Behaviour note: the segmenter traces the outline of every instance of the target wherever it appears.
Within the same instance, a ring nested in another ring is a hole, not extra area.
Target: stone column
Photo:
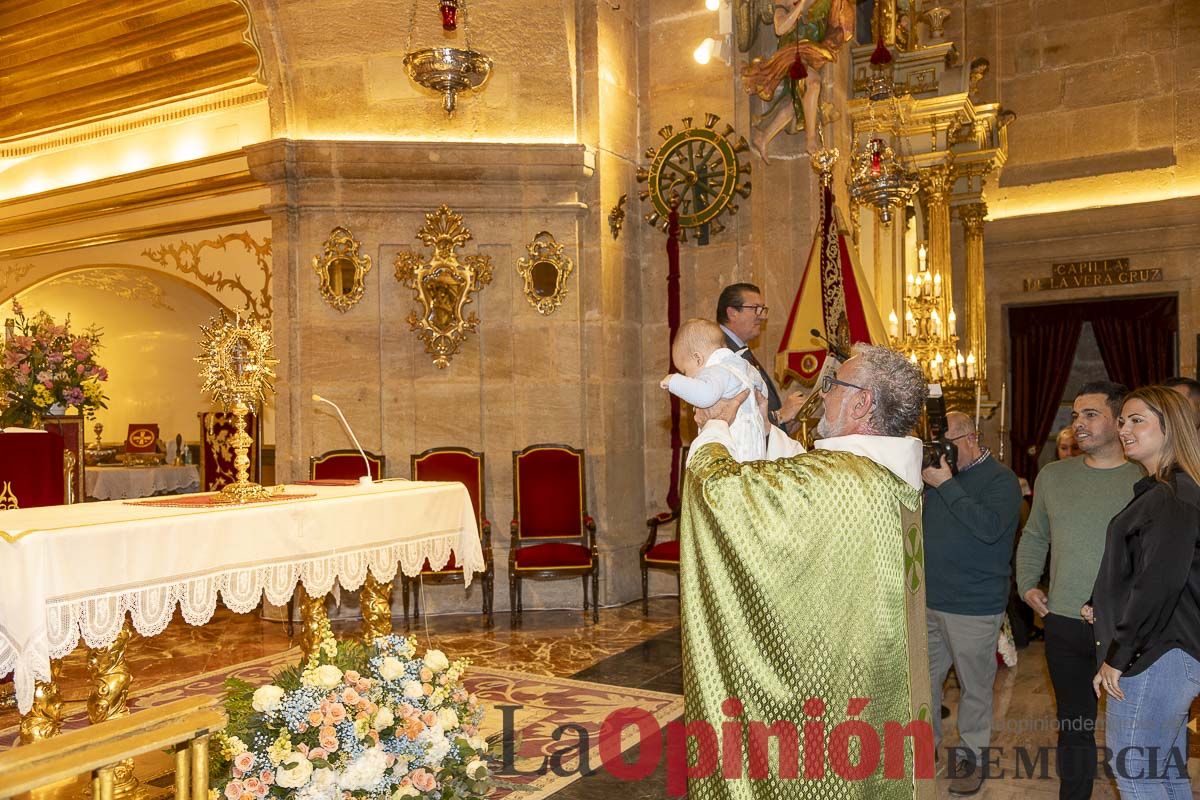
[[[974,353],[976,360],[976,376],[986,381],[986,312],[984,265],[984,223],[987,212],[987,204],[981,201],[962,206],[958,211],[963,227],[966,251],[966,330],[970,352]]]
[[[941,276],[943,303],[939,310],[944,330],[949,332],[949,313],[953,303],[950,219],[950,197],[955,178],[947,165],[937,165],[921,171],[920,177],[921,191],[925,199],[928,231],[928,253],[929,265],[934,274]]]

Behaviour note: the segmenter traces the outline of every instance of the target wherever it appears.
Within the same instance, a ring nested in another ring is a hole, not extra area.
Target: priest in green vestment
[[[773,428],[769,450],[774,460],[738,463],[727,452],[729,403],[696,413],[702,428],[692,447],[685,479],[681,529],[681,581],[686,747],[674,749],[675,791],[681,788],[680,770],[686,771],[688,800],[891,799],[932,798],[934,761],[925,633],[921,507],[921,441],[912,435],[928,388],[919,369],[894,350],[857,345],[854,356],[823,381],[824,411],[812,453]]]

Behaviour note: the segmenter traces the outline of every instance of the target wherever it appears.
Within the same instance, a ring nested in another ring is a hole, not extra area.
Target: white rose
[[[418,790],[410,784],[396,790],[391,796],[391,800],[400,800],[403,798],[420,796]]]
[[[424,695],[423,687],[420,682],[416,681],[408,681],[403,688],[403,697],[410,699],[421,699]]]
[[[459,724],[459,718],[455,711],[451,708],[446,707],[440,709],[437,713],[437,717],[439,722],[444,729],[449,730],[456,728]]]
[[[479,759],[475,759],[468,763],[466,767],[466,776],[473,780],[482,780],[488,776],[488,767],[486,762]]]
[[[317,668],[316,673],[316,678],[320,686],[324,688],[331,689],[337,686],[342,682],[343,674],[341,670],[335,665],[327,664]]]
[[[263,713],[273,712],[277,710],[284,695],[284,690],[274,685],[266,685],[257,689],[254,693],[252,699],[252,706],[255,711]]]
[[[394,680],[402,675],[404,671],[402,663],[396,658],[392,656],[387,656],[382,661],[379,670],[381,677],[388,681]]]
[[[382,707],[378,712],[375,718],[375,726],[377,730],[382,730],[392,726],[395,722],[393,713],[388,707]]]
[[[423,661],[425,666],[436,673],[446,669],[450,663],[446,655],[441,650],[435,649],[431,649],[426,652]]]
[[[484,737],[476,736],[466,738],[471,748],[479,752],[485,752],[488,748],[488,743]]]
[[[276,773],[276,784],[284,788],[300,788],[308,782],[313,772],[313,765],[307,758],[297,753],[293,753],[291,759],[285,764],[281,764]]]

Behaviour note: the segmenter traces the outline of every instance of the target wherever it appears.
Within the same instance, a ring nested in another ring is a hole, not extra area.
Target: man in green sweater
[[[926,613],[935,741],[941,743],[941,690],[950,666],[954,666],[962,692],[956,723],[962,744],[957,750],[971,765],[952,764],[948,771],[951,795],[970,795],[980,790],[983,778],[983,753],[990,743],[998,635],[1008,600],[1013,543],[1020,516],[1021,492],[1017,477],[982,447],[972,419],[963,413],[947,413],[947,438],[957,446],[958,473],[953,475],[943,460],[941,466],[925,468],[921,474],[926,486],[923,515],[926,568]]]
[[[1118,435],[1120,404],[1128,390],[1121,384],[1101,380],[1082,385],[1073,403],[1072,424],[1083,456],[1053,462],[1041,470],[1035,482],[1033,506],[1018,546],[1016,562],[1018,591],[1032,608],[1044,618],[1046,659],[1055,695],[1058,722],[1057,769],[1060,782],[1059,800],[1087,800],[1091,796],[1097,761],[1095,726],[1097,702],[1090,682],[1097,668],[1095,639],[1090,625],[1080,617],[1081,608],[1091,595],[1103,553],[1108,523],[1133,498],[1133,486],[1145,474],[1137,464],[1126,461]],[[1049,597],[1037,586],[1050,550]]]

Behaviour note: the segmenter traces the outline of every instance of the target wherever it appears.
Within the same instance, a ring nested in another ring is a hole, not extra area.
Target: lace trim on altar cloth
[[[434,570],[446,566],[460,538],[457,533],[436,539],[387,545],[286,563],[218,572],[173,583],[151,586],[80,600],[52,602],[46,606],[47,650],[42,650],[40,641],[15,644],[0,629],[0,676],[12,673],[18,705],[24,714],[32,705],[35,680],[50,681],[49,662],[69,655],[82,639],[89,648],[106,648],[115,641],[128,614],[135,630],[144,637],[158,636],[169,625],[177,605],[185,621],[195,626],[206,624],[215,613],[218,594],[226,607],[237,613],[249,613],[265,598],[270,604],[285,605],[300,581],[312,596],[330,594],[336,580],[344,590],[357,590],[366,579],[368,569],[382,583],[394,581],[398,569],[411,577],[419,574],[427,558]],[[486,569],[481,553],[458,554],[464,568],[465,585],[470,586],[472,575]]]

